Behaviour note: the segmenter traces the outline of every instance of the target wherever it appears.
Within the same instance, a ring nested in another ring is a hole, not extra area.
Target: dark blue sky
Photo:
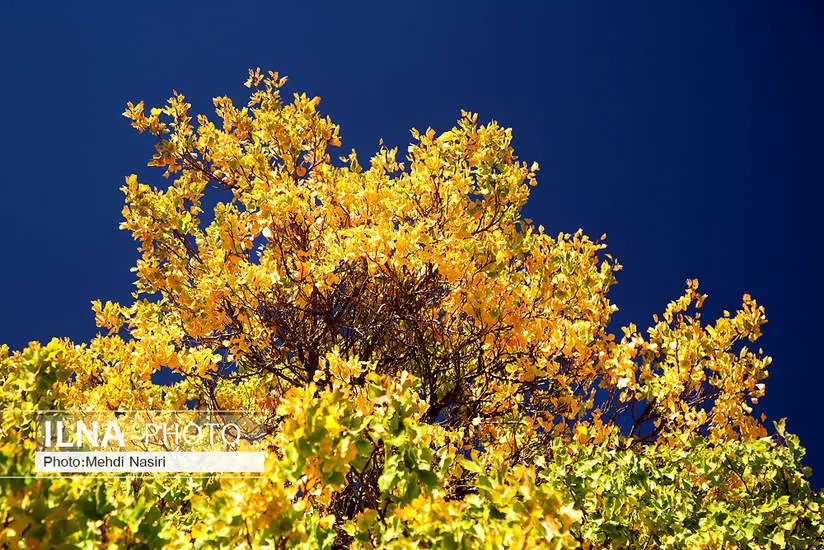
[[[89,302],[96,298],[129,301],[136,250],[129,234],[119,231],[123,176],[137,171],[143,181],[161,184],[160,174],[144,167],[153,143],[131,129],[121,114],[128,99],[161,104],[175,88],[188,96],[197,112],[211,109],[210,97],[227,93],[242,101],[247,67],[260,66],[290,76],[289,89],[322,96],[322,108],[341,124],[344,150],[354,146],[368,159],[379,138],[405,149],[411,127],[449,129],[463,107],[513,128],[517,155],[543,168],[526,213],[552,233],[582,229],[595,238],[606,231],[611,251],[625,266],[612,296],[621,309],[617,320],[647,326],[651,316],[680,294],[688,277],[699,277],[710,314],[737,307],[746,291],[766,306],[769,319],[762,345],[774,358],[763,407],[771,418],[789,417],[788,427],[800,435],[818,486],[824,485],[824,441],[819,440],[824,383],[820,344],[824,342],[820,213],[824,115],[824,7],[811,1],[775,2],[728,1],[636,2],[368,2],[55,2],[0,2],[0,49],[3,53],[0,230],[5,240],[0,268],[0,341],[19,349],[29,341],[64,335],[83,342],[96,333]]]

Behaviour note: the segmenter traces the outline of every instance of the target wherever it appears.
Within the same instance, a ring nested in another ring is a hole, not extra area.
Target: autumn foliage
[[[286,78],[250,70],[248,106],[238,107],[227,96],[214,99],[216,118],[190,114],[184,97],[176,93],[162,109],[129,103],[124,116],[158,141],[150,165],[163,169],[169,183],[158,188],[127,177],[122,225],[140,243],[133,303],[93,302],[96,321],[105,333],[80,346],[60,339],[13,353],[0,347],[0,393],[5,409],[0,436],[0,475],[26,477],[0,480],[0,539],[7,547],[168,548],[754,548],[813,547],[823,542],[821,496],[811,491],[798,440],[779,425],[767,431],[752,408],[764,394],[769,359],[754,345],[766,320],[764,309],[746,294],[738,310],[710,322],[700,316],[705,297],[694,280],[644,331],[631,324],[616,335],[607,329],[616,307],[607,296],[620,265],[605,251],[606,245],[579,232],[552,236],[521,215],[539,167],[520,162],[511,150],[511,131],[463,112],[454,129],[441,133],[412,130],[413,142],[400,160],[398,150],[383,146],[362,166],[354,151],[338,159],[339,127],[317,111],[319,99],[297,94],[288,102],[281,94]],[[30,410],[184,409],[188,404],[204,409],[266,411],[272,414],[265,476],[249,479],[140,477],[126,479],[44,478],[33,475]],[[156,384],[151,376],[164,366],[182,377],[172,385]]]

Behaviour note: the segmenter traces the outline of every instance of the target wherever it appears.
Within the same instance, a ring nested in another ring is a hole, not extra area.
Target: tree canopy
[[[807,548],[824,542],[820,494],[811,491],[799,441],[779,423],[769,431],[752,410],[764,393],[770,358],[754,345],[766,320],[764,309],[746,294],[737,310],[709,322],[700,315],[705,298],[694,279],[643,331],[632,323],[616,335],[608,327],[616,307],[607,296],[621,265],[606,252],[605,236],[595,241],[582,233],[550,235],[521,214],[539,170],[514,155],[511,131],[466,111],[448,132],[411,130],[413,141],[404,155],[384,145],[362,166],[355,151],[332,158],[341,143],[338,126],[318,111],[319,98],[296,93],[289,101],[281,94],[286,78],[254,69],[245,84],[252,90],[247,106],[238,107],[227,97],[214,98],[215,118],[192,114],[184,96],[176,92],[160,109],[129,103],[125,113],[133,127],[156,138],[156,152],[148,164],[162,169],[169,183],[153,188],[132,175],[126,179],[122,227],[140,244],[133,303],[94,302],[92,308],[102,333],[83,345],[57,339],[14,352],[0,347],[0,396],[5,404],[0,429],[0,476],[0,499],[0,541],[9,548],[139,548],[293,548]],[[266,472],[257,478],[50,478],[34,475],[33,412],[39,410],[187,409],[267,411]],[[179,382],[160,384],[153,376],[163,367],[179,375]]]

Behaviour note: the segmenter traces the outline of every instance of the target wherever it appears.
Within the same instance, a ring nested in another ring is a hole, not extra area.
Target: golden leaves
[[[404,163],[397,161],[397,149],[381,145],[364,171],[354,151],[342,160],[350,166],[332,166],[326,149],[340,144],[338,127],[317,112],[320,98],[295,93],[287,103],[279,95],[285,79],[251,69],[246,85],[255,89],[247,107],[238,108],[227,98],[214,99],[222,129],[198,115],[196,129],[181,131],[189,121],[183,96],[176,94],[165,109],[144,116],[142,103],[128,108],[129,115],[141,128],[159,124],[159,116],[172,116],[169,128],[180,137],[164,139],[157,161],[166,166],[183,166],[180,178],[164,193],[128,181],[127,227],[144,242],[144,256],[138,264],[139,289],[159,291],[180,309],[183,332],[203,337],[211,326],[230,326],[239,335],[227,340],[233,359],[240,360],[262,341],[278,340],[277,332],[259,311],[272,301],[305,313],[352,285],[368,295],[376,288],[374,310],[390,307],[402,274],[436,273],[445,293],[422,312],[426,318],[440,318],[453,332],[433,331],[434,341],[447,350],[461,331],[481,331],[481,356],[505,357],[529,354],[531,361],[513,360],[507,367],[516,381],[553,380],[554,390],[543,397],[543,407],[570,421],[593,410],[607,417],[589,395],[578,390],[598,380],[617,393],[616,404],[654,400],[661,429],[714,427],[723,412],[740,428],[747,406],[737,395],[744,390],[749,401],[761,397],[759,381],[768,360],[744,350],[736,356],[731,349],[740,338],[756,339],[764,312],[746,296],[742,312],[703,328],[697,310],[707,296],[698,293],[698,281],[688,280],[685,295],[670,303],[645,338],[631,325],[620,343],[605,330],[616,307],[606,296],[621,265],[603,251],[606,234],[595,243],[580,231],[551,238],[520,215],[539,166],[519,162],[511,147],[512,133],[495,122],[479,126],[476,114],[462,111],[456,126],[444,132],[410,130],[413,138]],[[213,222],[203,230],[185,211],[189,201],[199,204],[205,180],[230,188],[233,200],[216,205]],[[717,403],[717,413],[704,413],[707,400]],[[179,235],[169,235],[164,226],[177,226]],[[276,346],[268,351],[283,358]],[[331,337],[329,346],[343,341]]]
[[[252,482],[220,482],[208,495],[185,489],[192,510],[163,516],[169,543],[184,548],[194,540],[215,545],[330,545],[344,529],[359,544],[390,545],[413,539],[435,546],[464,543],[443,537],[458,533],[480,546],[572,546],[595,521],[576,509],[603,505],[615,472],[618,449],[630,463],[648,449],[687,453],[692,435],[722,445],[763,436],[763,429],[750,413],[763,394],[769,357],[744,345],[759,338],[765,310],[745,294],[740,310],[707,324],[699,312],[705,298],[694,279],[646,330],[630,323],[617,338],[608,328],[616,307],[607,296],[622,265],[604,251],[606,235],[594,242],[580,230],[551,236],[521,215],[540,167],[520,162],[512,149],[512,132],[493,121],[479,126],[477,114],[463,111],[455,126],[443,132],[410,130],[414,140],[403,159],[383,142],[363,166],[355,151],[333,163],[328,148],[341,146],[340,128],[319,111],[320,97],[280,94],[287,78],[250,69],[246,106],[220,96],[213,100],[215,116],[192,115],[184,96],[175,92],[163,108],[129,103],[124,114],[140,132],[147,130],[158,139],[150,165],[162,167],[171,181],[156,188],[126,177],[122,225],[139,243],[134,304],[92,303],[96,323],[110,332],[78,348],[61,341],[12,355],[0,346],[0,393],[12,403],[26,393],[26,407],[43,406],[48,398],[83,408],[183,407],[191,399],[216,407],[264,409],[273,413],[265,478]],[[576,504],[555,489],[582,476],[552,484],[537,481],[566,456],[566,468],[602,468]],[[166,367],[183,378],[171,387],[152,383],[152,374]],[[572,460],[600,449],[611,459]],[[354,515],[341,504],[358,494]],[[623,499],[608,511],[628,515]],[[656,487],[675,484],[667,472]]]

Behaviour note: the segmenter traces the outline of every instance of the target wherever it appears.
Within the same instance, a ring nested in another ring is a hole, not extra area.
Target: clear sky
[[[248,67],[260,66],[290,76],[289,89],[323,97],[322,108],[341,124],[344,150],[354,146],[367,159],[380,139],[405,149],[411,127],[448,130],[464,107],[514,129],[516,154],[543,167],[526,214],[552,233],[582,229],[594,238],[607,232],[610,251],[625,265],[612,296],[621,309],[616,320],[644,325],[684,288],[685,278],[699,277],[709,315],[736,308],[744,291],[766,306],[769,321],[761,345],[774,359],[762,409],[773,419],[785,416],[808,450],[816,487],[824,485],[824,444],[822,440],[824,309],[822,290],[821,170],[824,150],[824,5],[802,0],[789,2],[715,1],[357,2],[80,2],[64,1],[0,2],[0,49],[2,56],[0,159],[0,233],[4,240],[0,262],[0,340],[16,348],[57,335],[85,341],[96,333],[89,302],[94,298],[129,301],[137,252],[129,234],[117,230],[123,198],[119,189],[128,173],[137,172],[143,182],[162,184],[160,174],[145,167],[152,139],[138,135],[121,115],[127,99],[162,104],[174,88],[188,96],[196,113],[211,109],[210,97],[226,94],[243,101]]]

